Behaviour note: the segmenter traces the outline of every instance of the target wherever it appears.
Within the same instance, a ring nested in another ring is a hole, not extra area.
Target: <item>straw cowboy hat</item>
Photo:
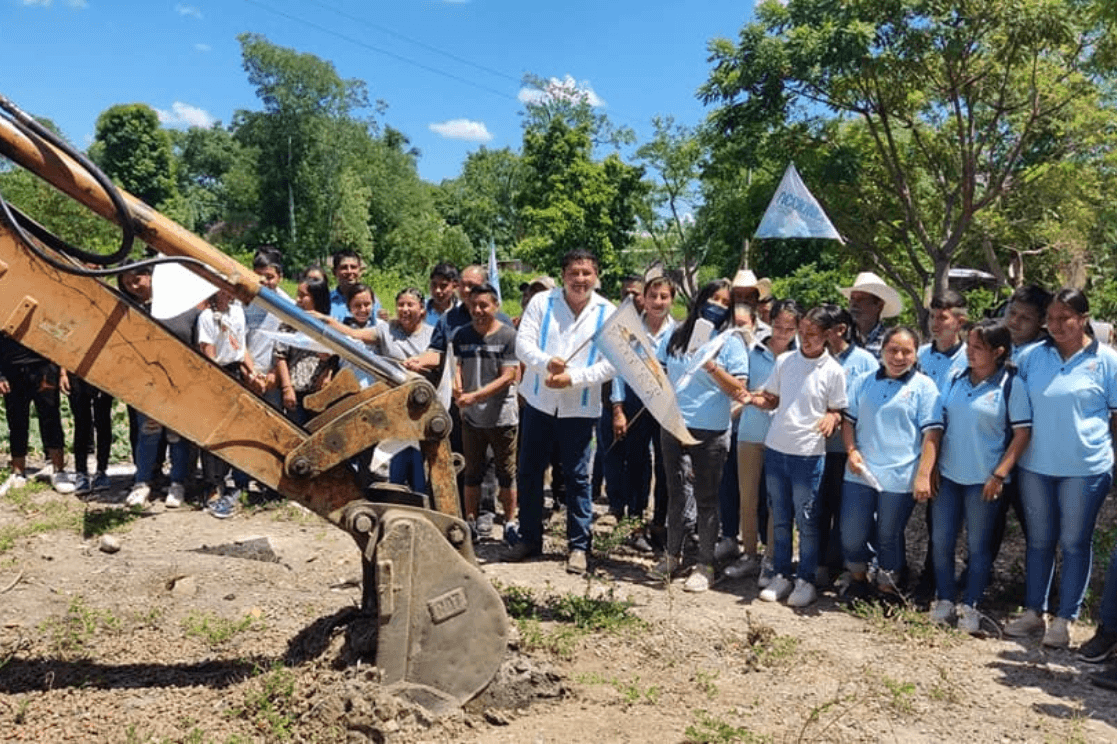
[[[753,271],[746,269],[741,269],[736,274],[732,282],[732,288],[758,288],[758,281]]]
[[[854,290],[872,295],[884,301],[884,307],[881,314],[881,318],[891,318],[899,315],[902,310],[902,302],[899,293],[887,285],[879,276],[871,272],[860,272],[852,286],[848,287],[839,287],[839,292],[848,300]]]

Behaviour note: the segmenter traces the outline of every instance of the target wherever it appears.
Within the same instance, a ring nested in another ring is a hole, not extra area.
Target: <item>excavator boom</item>
[[[364,610],[376,616],[378,631],[376,658],[385,682],[413,686],[442,700],[464,703],[490,682],[503,656],[508,625],[501,599],[477,567],[467,525],[461,520],[448,438],[450,419],[429,383],[382,358],[363,352],[279,295],[261,286],[254,273],[125,192],[111,195],[68,148],[26,125],[23,113],[0,96],[0,153],[104,218],[119,223],[129,220],[137,238],[166,256],[187,258],[187,267],[247,303],[254,302],[380,380],[362,391],[348,372],[317,394],[317,415],[300,427],[188,345],[103,280],[102,272],[87,271],[30,221],[0,219],[0,331],[161,423],[288,498],[297,501],[353,536],[364,559]],[[431,496],[385,486],[362,489],[349,458],[386,440],[418,440],[430,475]]]

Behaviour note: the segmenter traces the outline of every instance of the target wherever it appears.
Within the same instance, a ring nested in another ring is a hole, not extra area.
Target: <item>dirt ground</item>
[[[555,541],[544,558],[521,564],[500,563],[497,543],[478,546],[483,568],[507,595],[540,607],[560,598],[607,597],[627,603],[635,621],[616,622],[606,629],[584,632],[541,611],[539,620],[520,620],[498,682],[465,710],[437,715],[385,693],[369,663],[345,665],[341,624],[360,602],[361,558],[351,538],[296,506],[284,504],[246,510],[223,522],[191,508],[169,510],[157,502],[131,521],[120,518],[129,478],[119,473],[114,490],[86,502],[34,486],[14,490],[0,499],[0,740],[38,742],[532,742],[1088,742],[1117,741],[1117,695],[1091,686],[1084,675],[1097,668],[1077,661],[1072,651],[1049,651],[1029,642],[974,638],[929,625],[915,612],[888,618],[877,612],[849,613],[829,594],[802,612],[758,601],[754,579],[723,582],[705,594],[691,595],[645,577],[651,560],[620,547],[600,555],[589,579],[565,574]],[[996,591],[1009,594],[1020,580],[1019,557],[1008,550]],[[95,532],[113,523],[119,552],[103,552]],[[1089,638],[1094,628],[1083,622],[1071,629],[1075,645]],[[237,544],[258,547],[254,557],[226,554]],[[1010,606],[995,604],[990,613],[1001,621]]]

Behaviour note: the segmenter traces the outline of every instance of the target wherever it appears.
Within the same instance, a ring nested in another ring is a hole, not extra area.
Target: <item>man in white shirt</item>
[[[526,367],[520,391],[526,402],[522,416],[518,472],[520,540],[509,552],[509,560],[519,560],[541,553],[543,537],[543,477],[554,445],[557,441],[567,489],[568,572],[584,573],[591,539],[590,457],[594,426],[601,413],[601,384],[615,375],[614,369],[598,351],[591,338],[613,311],[615,306],[594,291],[598,277],[598,261],[592,253],[578,249],[565,254],[562,261],[562,287],[537,294],[524,311],[517,335],[516,354]]]

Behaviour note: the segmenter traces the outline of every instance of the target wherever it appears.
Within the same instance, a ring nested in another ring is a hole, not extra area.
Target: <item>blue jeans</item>
[[[1076,619],[1090,578],[1092,562],[1092,537],[1098,512],[1108,492],[1112,477],[1110,472],[1080,477],[1060,477],[1043,475],[1019,468],[1021,494],[1027,522],[1026,577],[1025,607],[1039,612],[1046,611],[1047,599],[1054,572],[1055,551],[1057,546],[1062,549],[1063,562],[1057,616],[1066,619]]]
[[[389,460],[389,481],[394,484],[406,485],[412,490],[419,493],[427,493],[428,491],[423,455],[420,450],[414,447],[408,447],[400,451]]]
[[[591,448],[596,418],[562,418],[542,412],[528,404],[523,408],[521,421],[517,479],[521,541],[542,547],[543,533],[543,490],[544,473],[550,462],[553,446],[558,445],[562,469],[565,477],[567,516],[567,534],[569,549],[590,550],[592,507],[590,489],[590,468]]]
[[[136,448],[136,472],[134,478],[135,484],[146,483],[150,484],[153,478],[160,440],[163,433],[163,425],[137,411],[137,428],[139,432]],[[190,462],[190,443],[181,437],[177,437],[177,441],[171,442],[171,435],[168,435],[168,446],[171,468],[170,479],[172,483],[183,483],[189,474],[188,469]]]
[[[766,447],[764,454],[765,479],[773,524],[773,560],[776,573],[787,577],[791,577],[792,555],[792,522],[798,527],[800,538],[798,578],[814,583],[818,561],[820,537],[819,533],[818,500],[825,459],[823,455],[811,456],[788,455]]]
[[[915,505],[912,493],[879,492],[866,485],[846,480],[843,484],[841,511],[841,529],[843,553],[847,566],[852,573],[864,573],[873,554],[868,544],[875,534],[879,567],[896,579],[904,563],[904,547],[903,534]]]
[[[976,607],[983,595],[988,583],[992,567],[992,541],[1000,506],[998,501],[986,501],[982,495],[984,484],[961,485],[943,476],[937,494],[931,504],[933,528],[932,552],[934,565],[936,593],[939,599],[954,601],[957,592],[955,580],[955,547],[957,536],[964,518],[967,533],[968,565],[966,584],[961,603]]]

